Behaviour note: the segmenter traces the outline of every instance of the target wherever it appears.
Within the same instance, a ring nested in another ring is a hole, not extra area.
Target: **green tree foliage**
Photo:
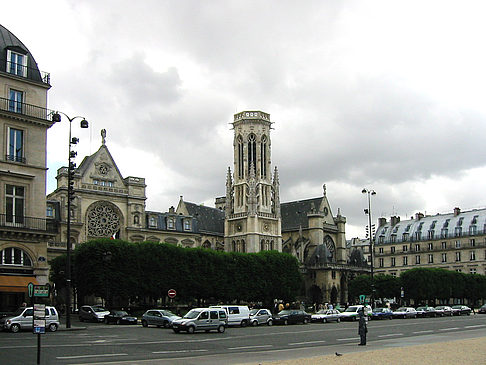
[[[169,289],[175,289],[179,299],[186,300],[231,301],[235,300],[272,302],[275,297],[289,301],[293,300],[300,290],[302,279],[297,260],[291,255],[274,251],[267,251],[254,254],[227,253],[198,248],[193,249],[178,247],[171,244],[149,242],[133,243],[120,240],[98,239],[78,245],[73,253],[73,277],[80,298],[91,295],[105,298],[109,304],[114,297],[120,300],[139,300],[165,298]],[[51,261],[51,281],[64,282],[65,255]]]

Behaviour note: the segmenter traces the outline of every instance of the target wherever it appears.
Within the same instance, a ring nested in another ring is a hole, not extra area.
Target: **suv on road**
[[[196,308],[189,311],[183,318],[172,321],[172,328],[175,333],[179,333],[181,331],[185,331],[188,333],[192,333],[203,330],[207,332],[211,330],[216,330],[221,333],[224,332],[227,325],[228,316],[225,310],[220,308]]]
[[[0,319],[0,328],[5,330],[9,330],[15,333],[20,331],[22,329],[33,329],[33,307],[20,307],[12,316],[8,316]],[[56,331],[60,325],[58,312],[55,307],[50,306],[46,306],[45,311],[46,329],[52,332]]]
[[[141,322],[143,327],[147,327],[150,325],[155,325],[158,327],[162,326],[165,328],[171,327],[174,320],[181,319],[181,317],[167,310],[161,309],[150,309],[143,314]]]
[[[87,321],[103,322],[105,316],[110,314],[110,312],[101,306],[95,305],[94,306],[84,305],[79,310],[79,314],[78,312],[80,322]]]

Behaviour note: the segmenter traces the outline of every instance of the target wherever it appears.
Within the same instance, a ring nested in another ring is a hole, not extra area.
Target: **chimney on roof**
[[[390,218],[390,222],[392,227],[394,226],[400,222],[400,217],[398,216],[393,216]]]
[[[386,218],[382,217],[378,219],[378,228],[379,228],[385,225],[387,222]]]
[[[458,216],[459,215],[461,211],[459,207],[455,207],[454,210],[454,216]]]
[[[171,206],[169,209],[169,213],[174,214],[175,213],[175,209],[174,206]]]
[[[424,214],[420,212],[419,212],[415,214],[415,218],[416,220],[420,220],[420,219],[424,218]]]

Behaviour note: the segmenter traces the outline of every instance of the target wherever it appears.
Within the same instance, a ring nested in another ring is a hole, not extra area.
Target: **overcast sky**
[[[364,186],[377,192],[372,199],[373,222],[380,216],[400,215],[403,220],[419,211],[428,214],[451,212],[456,205],[464,210],[485,207],[486,153],[486,58],[485,1],[307,1],[215,0],[139,1],[26,0],[2,4],[0,22],[30,49],[41,70],[52,73],[48,108],[88,118],[90,130],[83,130],[73,122],[73,135],[79,137],[78,158],[96,151],[101,144],[100,129],[107,129],[107,144],[123,176],[138,176],[147,179],[147,210],[166,211],[183,195],[186,201],[214,206],[214,197],[224,196],[227,166],[232,166],[233,114],[245,110],[260,110],[270,113],[272,122],[272,163],[279,168],[282,202],[321,196],[325,184],[334,216],[339,208],[347,220],[347,238],[365,236],[367,199],[361,191]],[[68,123],[64,120],[48,131],[48,193],[55,188],[56,169],[67,164]]]

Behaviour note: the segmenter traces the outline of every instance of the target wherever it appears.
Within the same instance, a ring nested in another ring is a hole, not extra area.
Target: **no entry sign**
[[[176,295],[176,290],[172,289],[168,290],[168,297],[170,298],[174,298]]]

